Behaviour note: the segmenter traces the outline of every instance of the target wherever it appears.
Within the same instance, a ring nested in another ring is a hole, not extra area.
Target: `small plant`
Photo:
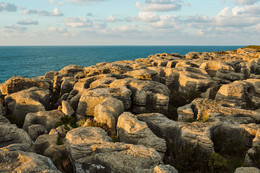
[[[59,137],[58,136],[57,143],[55,144],[59,145],[63,145],[64,144],[61,138]]]
[[[223,158],[222,156],[217,153],[211,153],[210,155],[209,153],[209,158],[208,165],[212,173],[213,172],[224,172],[226,169],[227,171],[228,165],[227,159]]]
[[[250,45],[245,47],[246,48],[248,48],[260,50],[260,46],[258,45]]]
[[[68,125],[69,125],[74,128],[77,128],[78,127],[76,123],[77,121],[75,117],[71,116],[64,116],[66,117],[62,117],[60,122],[57,123],[56,126],[57,127],[61,125],[65,125],[65,129],[67,126]]]
[[[119,140],[117,136],[111,136],[113,142],[119,142]]]
[[[224,51],[215,51],[214,53],[223,55],[228,54],[230,54],[228,52]]]
[[[106,131],[109,136],[111,136],[111,134],[109,128],[106,124],[102,123],[99,123],[97,122],[93,119],[89,119],[88,122],[88,126],[93,127],[99,127]]]
[[[81,119],[77,122],[78,126],[79,127],[83,127],[84,123],[85,125],[86,119],[84,118],[82,119]]]

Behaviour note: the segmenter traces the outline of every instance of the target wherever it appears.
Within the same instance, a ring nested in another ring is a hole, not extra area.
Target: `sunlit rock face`
[[[244,48],[236,51],[204,52],[191,52],[184,56],[174,53],[170,54],[162,53],[134,60],[101,63],[88,67],[83,67],[76,65],[70,65],[59,71],[46,72],[45,76],[34,78],[13,77],[0,85],[0,170],[7,172],[60,172],[72,172],[81,173],[92,172],[167,173],[184,172],[228,172],[259,171],[260,136],[260,54],[258,49]],[[236,167],[232,167],[234,159],[238,162]],[[243,168],[244,163],[251,167]]]

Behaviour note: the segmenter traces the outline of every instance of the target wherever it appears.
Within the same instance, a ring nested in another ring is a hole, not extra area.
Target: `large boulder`
[[[145,80],[141,80],[130,78],[126,78],[124,79],[120,79],[116,80],[110,84],[110,87],[126,86],[133,92],[132,96],[133,112],[140,113],[151,112],[156,111],[160,111],[164,112],[168,111],[169,98],[170,92],[167,86],[158,82]]]
[[[51,129],[55,129],[56,128],[56,124],[61,121],[61,118],[66,116],[60,111],[58,110],[54,110],[50,111],[41,111],[34,113],[29,113],[26,115],[23,127],[24,130],[28,131],[28,129],[31,125],[36,124],[38,124],[43,126],[47,129],[48,133]]]
[[[101,103],[107,98],[112,96],[122,101],[123,101],[125,109],[130,108],[131,102],[131,91],[125,87],[123,86],[124,87],[108,88],[100,88],[89,90],[88,90],[82,94],[79,101],[78,106],[76,113],[83,116],[94,116],[94,112],[95,106],[96,106]]]
[[[218,91],[216,97],[217,100],[226,100],[232,103],[237,106],[244,108],[254,109],[255,108],[259,108],[260,104],[259,90],[260,88],[260,81],[256,79],[249,79],[251,80],[237,81],[233,82],[233,83],[222,85]]]
[[[154,168],[155,167],[161,164],[161,158],[159,154],[154,149],[145,147],[140,145],[135,145],[120,143],[113,143],[110,137],[107,136],[105,131],[99,128],[91,127],[83,127],[75,129],[68,132],[66,136],[66,143],[68,150],[70,154],[70,158],[72,162],[74,167],[74,171],[80,173],[86,172],[90,169],[97,169],[101,172],[124,172],[128,173],[137,172],[153,172]]]
[[[3,118],[0,122],[0,148],[4,147],[13,146],[12,148],[16,148],[22,145],[23,145],[23,147],[28,149],[29,151],[31,147],[32,149],[32,141],[30,137],[24,130],[19,128],[15,125],[14,124],[10,124],[7,120],[3,121],[4,120]],[[14,146],[15,144],[16,146],[16,147]]]
[[[1,85],[0,89],[3,95],[9,95],[16,92],[26,89],[28,89],[32,87],[36,87],[44,89],[50,89],[50,83],[47,81],[49,80],[35,79],[26,78],[18,76],[16,77],[14,76],[8,80],[2,85]]]
[[[35,87],[32,87],[32,88],[24,90],[17,92],[5,97],[5,99],[7,110],[8,115],[7,116],[11,121],[19,125],[23,125],[24,119],[27,113],[42,111],[44,111],[48,109],[49,101],[51,94],[49,90],[46,90]]]
[[[122,101],[114,98],[112,97],[110,97],[106,99],[101,103],[96,106],[94,110],[94,120],[99,123],[102,123],[107,125],[109,129],[111,134],[115,135],[116,133],[116,126],[118,118],[124,111],[124,105]]]
[[[18,151],[9,151],[1,150],[0,148],[0,168],[1,172],[23,172],[30,173],[37,172],[42,173],[46,172],[51,173],[60,173],[48,157],[46,157],[33,153]]]
[[[151,131],[145,122],[141,121],[140,121],[132,114],[128,112],[126,112],[119,116],[117,125],[118,133],[119,140],[123,142],[128,143],[140,145],[143,145],[147,147],[156,149],[163,156],[167,149],[165,140],[158,137]]]

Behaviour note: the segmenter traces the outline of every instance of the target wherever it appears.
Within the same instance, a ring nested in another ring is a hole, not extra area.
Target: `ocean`
[[[133,60],[139,58],[146,58],[150,55],[158,53],[179,53],[184,56],[186,53],[194,51],[199,52],[224,51],[229,50],[234,50],[244,46],[2,46],[0,49],[0,83],[2,83],[13,76],[33,77],[42,76],[49,71],[59,71],[64,67],[68,65],[73,64],[80,65],[84,67],[88,66],[93,65],[100,62],[110,62],[124,60]]]

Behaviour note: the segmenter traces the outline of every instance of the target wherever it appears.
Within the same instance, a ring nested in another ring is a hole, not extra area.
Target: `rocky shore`
[[[13,77],[0,85],[0,172],[32,172],[105,173],[146,173],[233,172],[240,173],[245,172],[260,173],[260,47],[252,46],[236,50],[204,53],[191,52],[183,56],[174,53],[170,54],[158,54],[132,61],[104,62],[88,67],[82,67],[78,65],[69,65],[58,71],[51,71],[42,76],[35,78]]]

